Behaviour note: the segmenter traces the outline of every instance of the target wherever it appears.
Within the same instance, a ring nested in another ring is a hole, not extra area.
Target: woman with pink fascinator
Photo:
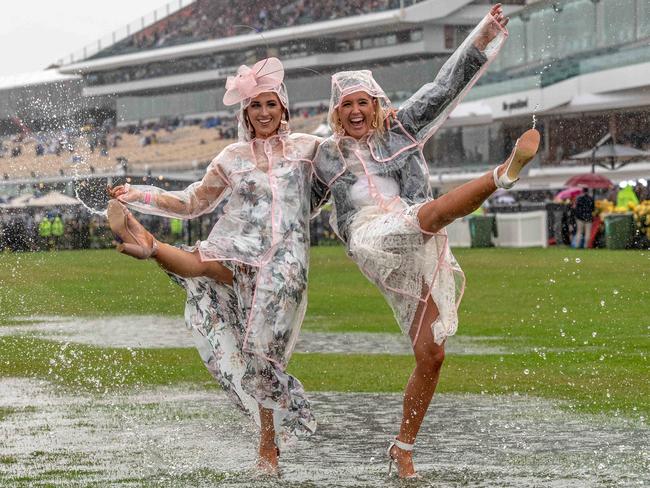
[[[434,394],[444,358],[446,339],[455,333],[458,323],[457,309],[464,289],[464,276],[449,248],[445,226],[474,210],[499,187],[511,187],[516,181],[521,168],[535,156],[540,136],[534,129],[524,133],[509,158],[490,172],[453,190],[437,199],[432,198],[427,164],[422,148],[495,57],[507,35],[505,28],[508,21],[497,3],[448,60],[432,82],[425,84],[396,110],[369,70],[338,72],[333,76],[329,120],[334,134],[322,143],[314,161],[318,177],[330,188],[334,207],[332,225],[365,276],[378,287],[388,302],[403,333],[410,337],[416,364],[405,389],[401,424],[398,434],[388,447],[389,469],[396,462],[400,478],[417,477],[412,458],[415,440]]]
[[[323,200],[322,188],[313,177],[312,160],[320,140],[316,136],[289,133],[288,96],[283,82],[284,68],[277,58],[268,58],[251,67],[241,66],[235,76],[228,78],[223,102],[227,105],[239,104],[239,141],[228,146],[210,163],[202,180],[181,191],[167,191],[151,186],[120,186],[110,189],[108,217],[111,228],[121,241],[118,251],[141,259],[152,258],[187,290],[185,323],[193,332],[202,358],[210,372],[239,407],[253,416],[261,429],[258,468],[269,474],[277,473],[280,448],[299,434],[311,434],[316,426],[309,402],[299,381],[285,371],[299,333],[307,303],[307,279],[309,255],[309,222],[311,210]],[[214,226],[208,238],[192,247],[181,249],[159,242],[139,224],[126,207],[148,214],[188,219],[213,211],[224,201],[223,213]]]

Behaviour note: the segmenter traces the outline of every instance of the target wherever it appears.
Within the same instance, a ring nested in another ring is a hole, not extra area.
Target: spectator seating
[[[165,129],[144,129],[137,131],[125,129],[113,130],[108,134],[108,139],[117,141],[114,148],[108,143],[107,152],[104,156],[100,148],[96,147],[91,151],[85,134],[68,139],[74,150],[63,149],[59,155],[51,154],[36,155],[39,135],[34,134],[23,137],[21,141],[4,140],[3,144],[6,149],[0,158],[0,178],[4,175],[9,179],[51,176],[73,176],[87,174],[93,171],[97,173],[117,173],[122,160],[127,162],[129,171],[135,172],[154,171],[183,171],[207,165],[223,148],[236,140],[221,137],[220,127],[205,129],[197,125],[188,125],[169,131]],[[325,116],[321,114],[304,117],[295,115],[291,120],[292,131],[312,133],[323,120]],[[15,147],[20,147],[20,154],[12,157],[11,150]]]

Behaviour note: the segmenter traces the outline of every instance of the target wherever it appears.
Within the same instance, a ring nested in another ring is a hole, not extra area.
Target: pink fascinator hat
[[[274,57],[271,57],[258,62],[251,68],[245,65],[239,67],[235,76],[228,77],[226,83],[226,91],[223,98],[223,103],[228,106],[236,104],[253,98],[261,93],[270,92],[281,93],[284,74],[284,69],[280,60]]]

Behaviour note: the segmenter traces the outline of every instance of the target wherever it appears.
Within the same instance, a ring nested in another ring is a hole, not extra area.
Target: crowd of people
[[[224,0],[199,0],[194,3],[172,15],[133,35],[105,51],[100,52],[98,56],[113,55],[136,50],[145,50],[204,40],[235,36],[246,32],[242,29],[242,25],[258,32],[280,28],[399,8],[400,0],[291,0],[280,3],[263,0],[243,0],[237,3]],[[405,0],[404,4],[408,6],[421,0]]]
[[[73,124],[61,129],[53,129],[37,131],[31,131],[26,128],[15,134],[0,137],[0,158],[15,158],[25,154],[28,149],[33,149],[32,155],[37,158],[48,155],[60,156],[66,154],[73,155],[83,148],[93,152],[97,151],[104,156],[108,156],[110,148],[117,147],[120,136],[110,118],[99,124],[90,118],[86,123],[79,125]]]
[[[69,155],[72,163],[78,153],[98,151],[100,155],[108,157],[114,149],[119,147],[124,134],[142,136],[137,140],[142,147],[157,143],[163,135],[184,127],[199,127],[203,129],[211,129],[219,139],[236,139],[237,123],[235,116],[222,116],[216,115],[203,118],[165,117],[152,121],[132,123],[124,126],[117,127],[112,119],[106,119],[100,123],[91,118],[81,125],[71,125],[63,129],[56,129],[36,131],[25,130],[11,135],[0,136],[0,167],[2,168],[1,160],[15,158],[25,155],[37,157],[49,155],[62,156]],[[313,107],[305,107],[291,110],[291,117],[295,119],[307,118],[326,112],[328,107],[322,105]],[[6,174],[5,179],[9,179],[10,175]]]
[[[55,251],[85,249],[101,249],[110,248],[113,243],[113,237],[108,228],[104,217],[92,214],[80,208],[66,209],[54,208],[16,208],[0,210],[0,251],[24,252],[43,251]],[[158,238],[164,242],[179,244],[192,244],[195,240],[207,236],[214,220],[207,216],[192,222],[148,216],[144,216],[143,220],[148,228],[155,229]],[[310,223],[312,245],[331,245],[336,243],[336,237],[329,224],[330,209],[325,208]]]
[[[55,209],[41,209],[37,211],[25,209],[19,209],[3,210],[0,220],[0,251],[26,252],[31,251],[47,251],[77,249],[97,249],[110,247],[113,239],[111,235],[107,230],[103,218],[79,211],[63,211]]]

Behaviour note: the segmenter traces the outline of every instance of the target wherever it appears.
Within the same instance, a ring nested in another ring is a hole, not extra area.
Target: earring
[[[289,127],[288,122],[286,119],[286,115],[283,113],[280,123],[279,132],[284,133],[288,133],[289,131]]]
[[[345,132],[341,124],[335,124],[334,128],[334,132],[339,136],[344,136],[345,134]]]
[[[375,130],[378,127],[377,123],[376,118],[373,118],[373,120],[371,124],[371,125]]]

